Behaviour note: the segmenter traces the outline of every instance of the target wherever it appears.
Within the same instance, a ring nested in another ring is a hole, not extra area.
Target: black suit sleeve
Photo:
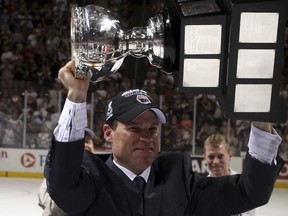
[[[244,164],[243,173],[240,175],[224,176],[219,178],[207,177],[203,178],[202,176],[195,175],[192,182],[193,186],[192,185],[190,208],[190,215],[204,215],[223,216],[236,214],[250,210],[265,204],[268,202],[273,190],[276,179],[283,165],[283,160],[278,157],[278,165],[267,165],[253,158],[248,153]]]
[[[97,179],[93,180],[88,170],[81,166],[83,158],[84,140],[85,139],[73,142],[57,142],[53,140],[47,156],[46,163],[44,170],[44,174],[47,181],[47,190],[51,197],[57,204],[63,210],[68,213],[72,211],[74,213],[78,213],[82,212],[87,209],[89,204],[94,200],[98,190],[97,183]]]

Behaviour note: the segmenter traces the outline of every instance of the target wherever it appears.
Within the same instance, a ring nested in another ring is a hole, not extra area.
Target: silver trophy
[[[99,6],[93,4],[84,6],[72,6],[71,13],[71,43],[72,57],[75,61],[76,67],[76,71],[75,78],[82,79],[90,78],[91,82],[98,82],[103,80],[117,71],[122,64],[126,56],[130,55],[137,58],[145,57],[149,60],[150,64],[155,66],[169,73],[174,66],[175,56],[173,33],[170,16],[168,10],[164,9],[157,15],[149,19],[146,27],[135,27],[126,31],[122,30],[119,20],[108,10]]]

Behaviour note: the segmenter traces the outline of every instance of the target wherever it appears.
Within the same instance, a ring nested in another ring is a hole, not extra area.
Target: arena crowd
[[[0,0],[0,88],[0,147],[17,148],[34,148],[45,149],[49,147],[52,133],[58,120],[66,91],[57,79],[58,70],[71,58],[70,39],[70,6],[75,2],[66,0],[45,0],[41,1],[21,0]],[[104,118],[104,106],[110,98],[120,92],[133,87],[142,88],[148,91],[167,114],[169,121],[162,129],[162,149],[176,151],[187,151],[193,154],[203,154],[203,141],[212,133],[220,133],[228,136],[234,155],[239,156],[246,150],[247,138],[250,130],[249,122],[242,120],[226,119],[218,104],[216,97],[212,95],[182,93],[177,87],[175,76],[163,73],[160,69],[152,66],[146,61],[142,61],[145,67],[144,79],[135,79],[135,66],[131,66],[128,59],[123,65],[118,72],[104,81],[97,83],[91,83],[89,94],[89,127],[93,129],[97,135],[95,141],[100,151],[109,150],[109,145],[102,140],[101,128]],[[142,1],[132,0],[98,1],[99,5],[105,6],[118,16],[125,28],[133,27],[134,23],[135,10],[142,7]],[[288,28],[287,26],[285,48],[285,66],[282,73],[281,94],[287,102],[288,99],[288,87],[287,83],[288,63]],[[274,125],[283,139],[280,149],[281,156],[288,159],[288,128],[287,123]],[[146,1],[151,15],[155,14],[161,9],[165,7],[165,1]]]

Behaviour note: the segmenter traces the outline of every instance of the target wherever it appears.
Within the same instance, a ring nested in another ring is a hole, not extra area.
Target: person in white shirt
[[[230,168],[230,162],[233,155],[232,151],[230,150],[230,146],[228,140],[224,135],[220,134],[213,134],[208,137],[207,138],[204,143],[204,155],[203,155],[205,163],[206,163],[210,171],[210,173],[206,176],[209,177],[219,177],[229,175],[234,175],[238,174],[236,171]],[[256,216],[257,214],[257,209],[252,209],[252,210],[238,214],[236,215],[239,216]]]

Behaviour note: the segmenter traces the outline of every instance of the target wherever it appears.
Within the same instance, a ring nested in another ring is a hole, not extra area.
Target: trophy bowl
[[[126,31],[122,30],[119,20],[108,10],[96,5],[91,4],[84,6],[72,6],[71,11],[71,44],[72,58],[75,62],[76,70],[75,77],[79,79],[85,79],[89,78],[91,82],[98,82],[105,79],[117,71],[121,66],[126,56],[130,55],[137,58],[145,57],[149,60],[150,64],[169,72],[173,66],[175,57],[173,50],[173,44],[169,45],[165,42],[167,38],[171,41],[172,32],[170,18],[168,10],[163,9],[161,13],[156,16],[149,19],[146,27],[134,27]]]

